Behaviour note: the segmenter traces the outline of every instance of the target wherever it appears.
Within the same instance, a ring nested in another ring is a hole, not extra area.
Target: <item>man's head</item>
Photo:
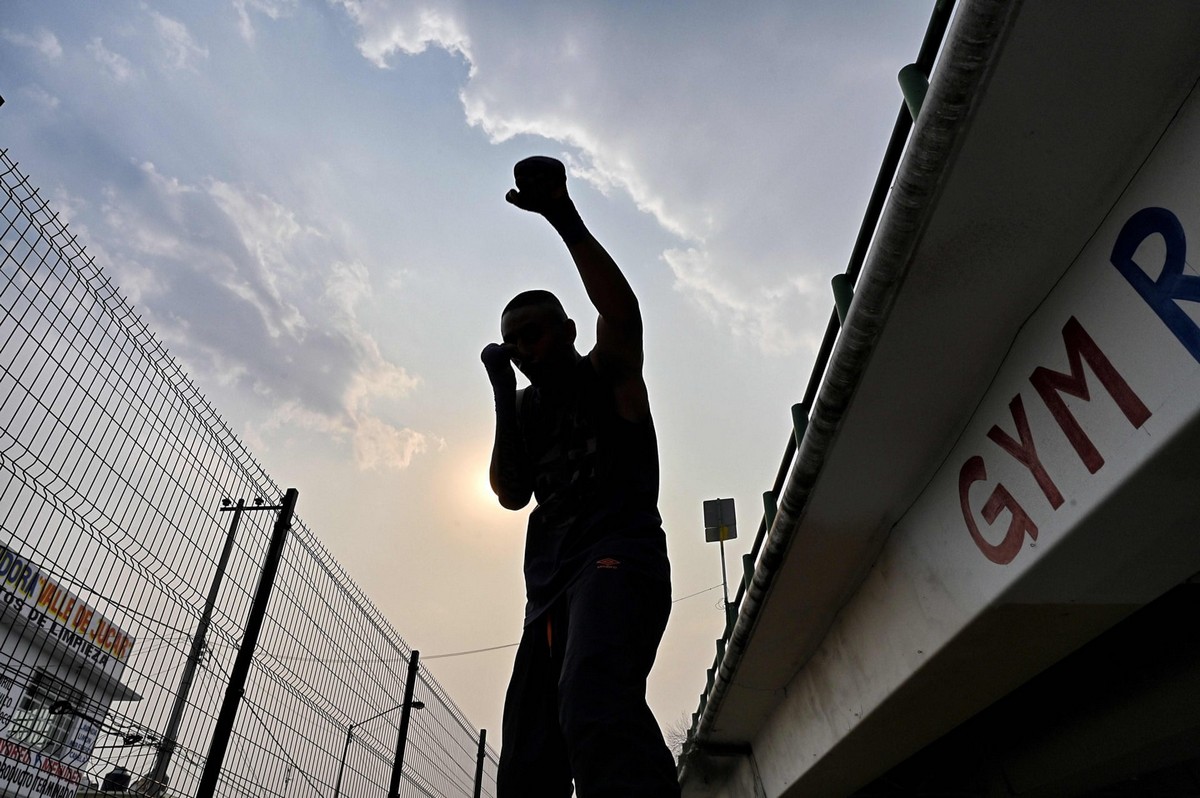
[[[501,333],[504,344],[513,346],[512,361],[534,384],[539,384],[571,366],[579,358],[575,348],[576,330],[575,323],[568,318],[559,300],[551,292],[543,290],[531,290],[520,293],[505,306],[501,316]]]

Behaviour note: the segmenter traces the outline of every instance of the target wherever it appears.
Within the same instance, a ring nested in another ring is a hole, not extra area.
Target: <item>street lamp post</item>
[[[407,711],[411,709],[419,710],[424,708],[424,703],[418,700],[412,700],[412,689],[406,689],[405,699],[402,703],[398,704],[365,719],[348,725],[346,738],[335,784],[334,798],[340,798],[343,775],[348,752],[354,729],[401,708],[406,710],[404,717],[407,717]],[[410,660],[410,674],[419,652],[414,651]],[[406,724],[402,730],[407,731]]]

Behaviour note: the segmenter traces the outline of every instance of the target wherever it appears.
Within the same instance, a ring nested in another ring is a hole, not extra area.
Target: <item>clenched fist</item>
[[[506,200],[520,209],[540,214],[548,220],[569,247],[589,235],[567,191],[565,166],[559,160],[545,156],[532,156],[518,162],[514,167],[514,176],[517,188],[507,191]]]
[[[511,357],[516,348],[509,344],[490,343],[482,351],[481,358],[494,391],[498,392],[502,390],[514,391],[516,387],[516,379],[512,364]]]
[[[514,166],[514,177],[517,188],[508,191],[505,200],[521,209],[546,215],[570,202],[566,187],[566,174],[564,165],[556,159],[545,156],[533,156],[522,160]]]

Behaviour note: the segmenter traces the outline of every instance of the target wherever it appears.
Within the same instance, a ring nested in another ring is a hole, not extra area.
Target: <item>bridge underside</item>
[[[1085,794],[1102,789],[1103,796],[1200,795],[1200,637],[1190,632],[1200,614],[1200,584],[1189,583],[1169,591],[854,794],[858,798],[909,796],[1017,795],[1035,798]]]
[[[1187,342],[1188,324],[1200,331],[1196,301],[1164,301],[1165,275],[1178,267],[1181,281],[1200,278],[1182,249],[1200,230],[1200,101],[1190,100],[1200,74],[1200,5],[1168,1],[1019,3],[961,2],[841,337],[853,337],[856,314],[884,319],[844,407],[820,422],[833,432],[815,480],[801,486],[793,473],[770,538],[784,553],[769,573],[755,572],[755,605],[743,608],[681,776],[686,796],[950,794],[1070,795],[1151,770],[1175,779],[1200,752],[1200,670],[1193,635],[1200,554],[1195,520],[1200,508],[1200,351]],[[830,371],[837,376],[839,352],[854,344],[840,339]],[[1179,235],[1152,226],[1176,219]]]

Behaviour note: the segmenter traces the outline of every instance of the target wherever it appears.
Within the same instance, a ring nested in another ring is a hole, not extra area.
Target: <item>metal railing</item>
[[[222,501],[242,499],[248,508],[276,504],[283,493],[4,151],[0,157],[0,589],[0,794],[67,795],[82,783],[103,781],[148,795],[195,796],[268,545],[274,513],[246,513],[234,537]],[[331,796],[337,779],[342,795],[385,794],[392,776],[398,718],[386,712],[402,702],[411,649],[298,517],[291,525],[233,723],[215,792],[223,796]],[[424,707],[411,713],[400,796],[474,795],[480,735],[431,675],[421,670],[413,695]],[[495,794],[495,754],[485,747],[481,794]],[[178,714],[173,706],[186,670],[191,688]],[[156,771],[168,778],[166,788],[150,784]],[[197,638],[197,628],[206,616],[207,635]]]
[[[742,557],[742,577],[735,595],[726,610],[726,623],[722,635],[716,642],[716,655],[707,673],[707,681],[688,733],[689,740],[693,739],[698,729],[748,587],[752,582],[763,544],[773,525],[779,500],[793,466],[833,350],[853,298],[853,292],[874,236],[915,119],[919,114],[935,59],[942,43],[953,9],[953,0],[937,0],[923,39],[916,61],[900,70],[899,79],[904,99],[899,111],[845,271],[834,276],[831,282],[834,304],[802,400],[791,407],[792,427],[771,489],[763,493],[764,512],[750,551]]]

